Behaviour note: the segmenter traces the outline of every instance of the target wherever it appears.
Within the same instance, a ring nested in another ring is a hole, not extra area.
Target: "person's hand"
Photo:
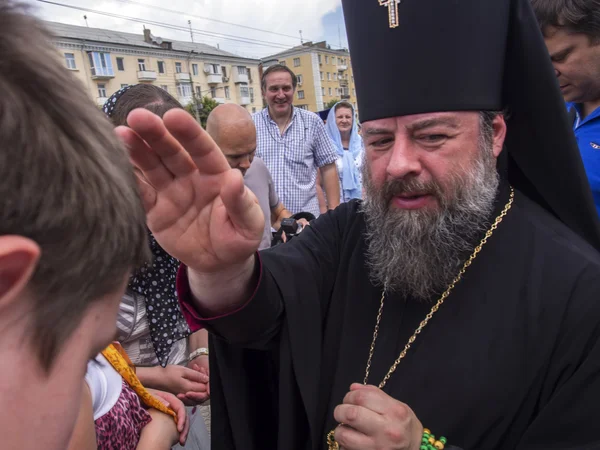
[[[184,366],[169,365],[161,370],[160,377],[157,377],[156,387],[176,395],[178,399],[182,401],[188,406],[194,406],[205,401],[208,397],[208,386],[209,378],[207,374],[189,368]]]
[[[189,432],[190,424],[185,407],[182,401],[170,393],[152,389],[148,389],[149,392],[164,404],[175,412],[177,416],[177,421],[176,428],[177,434],[173,441],[172,446],[177,442],[184,446]],[[154,421],[156,415],[162,423],[165,417],[169,420],[171,424],[174,424],[173,418],[170,416],[154,409],[149,410]],[[165,425],[165,428],[169,429],[170,428]]]
[[[297,221],[298,225],[299,223],[302,227],[303,230],[305,226],[310,226],[310,222],[303,218],[299,219]]]
[[[210,379],[209,364],[209,359],[208,355],[200,355],[195,358],[188,363],[188,368],[192,369],[205,375]],[[206,383],[207,393],[207,400],[210,396],[210,384],[209,379]]]
[[[177,109],[166,112],[163,120],[146,110],[138,109],[131,112],[128,117],[128,127],[118,127],[116,132],[129,148],[130,156],[135,167],[142,199],[147,212],[147,224],[159,244],[171,255],[185,264],[191,269],[201,273],[212,273],[248,260],[259,247],[264,229],[264,216],[255,195],[244,186],[241,171],[231,169],[224,155],[211,138],[187,112]]]
[[[338,426],[335,431],[335,439],[344,450],[418,450],[421,444],[423,428],[420,422],[412,410],[405,404],[391,397],[375,386],[354,384],[350,388],[350,392],[345,396],[342,404],[337,406],[334,411],[335,420],[344,425]]]

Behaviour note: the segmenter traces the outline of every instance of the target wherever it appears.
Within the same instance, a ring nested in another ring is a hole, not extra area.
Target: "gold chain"
[[[481,251],[483,247],[511,208],[514,200],[514,190],[511,185],[510,190],[510,197],[503,210],[495,220],[469,258],[464,264],[458,274],[453,280],[412,335],[398,357],[394,362],[381,382],[379,383],[378,388],[382,389],[395,371],[400,363],[407,353],[418,336],[427,325],[433,316],[439,309],[444,302],[464,275],[469,266],[471,265]],[[370,372],[371,364],[379,331],[379,327],[383,311],[385,296],[385,288],[381,299],[373,335],[373,339],[370,348],[363,384],[367,385]],[[334,429],[327,434],[327,442],[329,450],[336,450],[340,448],[334,437]]]

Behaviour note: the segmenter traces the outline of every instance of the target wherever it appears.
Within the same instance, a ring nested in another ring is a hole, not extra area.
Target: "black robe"
[[[448,438],[448,443],[464,449],[600,449],[600,255],[578,236],[536,204],[517,191],[514,205],[455,289],[418,338],[383,390],[411,407],[424,426]],[[256,268],[260,275],[257,291],[249,304],[234,314],[206,322],[211,335],[212,449],[262,450],[325,449],[325,435],[334,427],[333,408],[342,401],[352,382],[362,382],[382,291],[370,282],[365,264],[364,218],[355,200],[323,216],[291,242],[260,253]],[[369,382],[377,385],[432,305],[389,295],[386,300]],[[496,215],[509,198],[503,187],[496,206]]]

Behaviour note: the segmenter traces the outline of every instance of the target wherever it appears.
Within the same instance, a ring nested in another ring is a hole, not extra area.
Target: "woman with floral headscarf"
[[[327,131],[337,150],[339,157],[336,162],[340,181],[341,194],[340,198],[342,202],[347,202],[355,198],[359,199],[362,198],[362,185],[361,168],[364,155],[364,148],[362,139],[358,133],[358,128],[354,108],[350,103],[341,101],[337,103],[329,112],[327,119],[326,126]]]

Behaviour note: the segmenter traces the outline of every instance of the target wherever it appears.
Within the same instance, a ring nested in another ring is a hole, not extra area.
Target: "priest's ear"
[[[493,154],[495,158],[498,158],[502,151],[504,146],[506,135],[507,128],[505,118],[503,114],[496,114],[492,121],[491,125],[493,132]]]
[[[25,237],[13,235],[0,236],[0,315],[3,315],[13,309],[20,302],[37,265],[41,251],[38,245],[33,241]]]

